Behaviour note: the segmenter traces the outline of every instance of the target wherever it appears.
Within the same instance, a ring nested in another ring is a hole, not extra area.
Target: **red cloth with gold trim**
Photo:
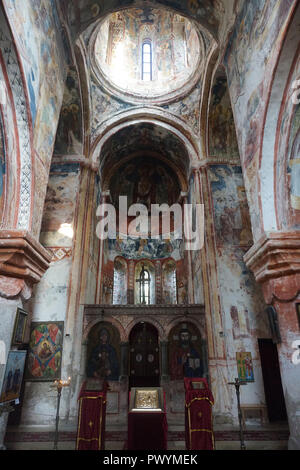
[[[85,390],[86,382],[84,382],[81,389],[78,399],[79,403],[79,410],[78,425],[76,445],[76,450],[104,450],[105,446],[105,429],[106,407],[106,386],[103,391]]]
[[[144,412],[128,412],[128,435],[127,450],[167,450],[167,446],[168,428],[166,412],[166,402],[165,391],[164,394],[164,410],[161,412],[152,412],[148,411]],[[129,404],[130,402],[130,396],[131,392],[129,392]]]
[[[212,407],[214,403],[214,398],[208,386],[207,380],[203,378],[184,378],[185,394],[185,437],[187,450],[214,450],[214,442],[212,416]]]

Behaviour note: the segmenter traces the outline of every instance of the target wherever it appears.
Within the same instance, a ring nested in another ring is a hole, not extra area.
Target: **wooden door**
[[[136,325],[130,335],[130,387],[138,387],[143,386],[148,387],[155,386],[159,386],[160,378],[159,356],[158,335],[157,330],[149,323],[144,322]]]
[[[282,421],[287,419],[287,417],[284,396],[282,386],[279,362],[277,348],[271,339],[258,339],[262,370],[266,402],[268,411],[269,422]]]

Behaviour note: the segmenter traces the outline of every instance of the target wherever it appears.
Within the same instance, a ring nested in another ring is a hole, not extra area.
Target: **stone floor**
[[[54,431],[53,427],[21,426],[16,427],[8,427],[5,440],[5,445],[8,450],[48,450],[53,449]],[[278,424],[258,425],[246,425],[244,431],[244,439],[247,450],[287,450],[288,439],[289,433],[287,424],[283,423]],[[239,429],[228,425],[215,425],[214,430],[215,444],[216,450],[240,450]],[[126,429],[121,430],[113,427],[107,427],[106,432],[105,449],[114,451],[126,449],[127,433]],[[168,450],[177,450],[181,451],[185,450],[184,430],[182,426],[169,426],[168,437]],[[76,433],[75,429],[62,426],[60,428],[58,449],[63,450],[75,450]]]

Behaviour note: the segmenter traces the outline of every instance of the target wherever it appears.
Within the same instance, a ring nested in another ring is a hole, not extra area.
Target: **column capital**
[[[254,273],[256,281],[262,284],[262,286],[266,302],[270,304],[274,297],[280,300],[288,301],[294,299],[300,291],[300,231],[289,232],[266,232],[260,240],[253,245],[243,258],[248,268]]]
[[[28,232],[24,230],[0,230],[0,276],[4,276],[7,278],[12,278],[25,281],[29,285],[39,282],[41,278],[50,265],[52,255],[50,251],[45,248]]]

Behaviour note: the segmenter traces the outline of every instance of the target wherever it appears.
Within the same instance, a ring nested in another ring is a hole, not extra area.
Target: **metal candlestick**
[[[58,434],[59,418],[59,414],[61,395],[62,389],[69,386],[71,381],[71,380],[70,376],[67,381],[59,380],[55,380],[53,386],[57,388],[57,392],[58,394],[57,399],[57,403],[56,422],[55,432],[54,445],[53,450],[57,450],[58,446]]]
[[[247,385],[247,383],[236,378],[235,382],[231,382],[227,383],[230,385],[234,385],[236,390],[237,399],[238,411],[239,422],[240,436],[240,440],[241,450],[246,450],[246,446],[245,446],[243,430],[242,417],[240,402],[240,386],[243,385]]]

